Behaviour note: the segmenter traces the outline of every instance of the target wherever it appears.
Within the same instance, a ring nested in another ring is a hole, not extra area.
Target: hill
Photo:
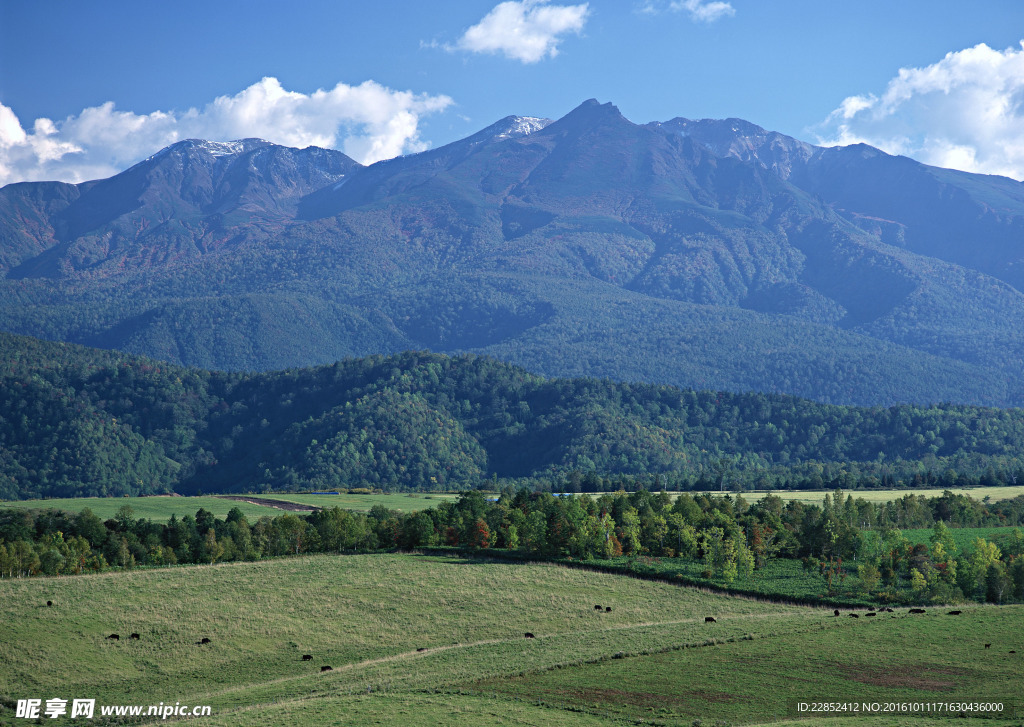
[[[97,722],[103,707],[121,705],[210,706],[205,723],[220,725],[373,724],[377,723],[498,725],[513,719],[533,725],[614,725],[626,720],[689,725],[696,719],[734,723],[786,721],[804,689],[843,702],[1012,702],[1020,650],[1020,606],[965,608],[958,619],[939,614],[853,619],[833,617],[831,610],[754,601],[649,581],[540,564],[514,564],[454,557],[385,554],[368,556],[318,556],[212,566],[122,572],[64,578],[6,579],[0,582],[0,612],[10,637],[1,641],[0,724],[25,723],[14,715],[18,699],[68,699],[94,699]],[[1017,722],[987,719],[964,724],[1007,725]],[[859,715],[857,724],[890,724],[885,722]],[[945,724],[933,716],[920,720],[921,725]],[[154,716],[131,723],[167,723]],[[613,609],[596,613],[595,603]]]
[[[932,168],[864,146],[823,150],[736,120],[634,125],[613,106],[590,100],[557,121],[511,116],[466,139],[440,148],[363,167],[337,151],[283,148],[258,140],[181,142],[113,178],[80,184],[24,183],[0,189],[0,329],[136,353],[173,363],[225,370],[264,370],[326,363],[347,357],[415,350],[489,355],[549,376],[591,376],[708,389],[789,393],[828,403],[867,405],[948,401],[999,406],[1024,404],[1024,340],[1016,322],[1024,318],[1019,244],[1024,224],[1024,186],[1011,180]]]
[[[685,390],[667,386],[627,384],[598,379],[547,379],[490,358],[418,353],[348,359],[325,366],[260,373],[227,373],[185,368],[113,352],[0,333],[0,497],[7,499],[284,490],[371,486],[387,489],[441,490],[475,487],[492,478],[526,478],[546,488],[598,491],[640,484],[673,489],[912,486],[1004,485],[1023,475],[1018,455],[1024,445],[1024,411],[965,406],[866,408],[829,405],[782,395]]]

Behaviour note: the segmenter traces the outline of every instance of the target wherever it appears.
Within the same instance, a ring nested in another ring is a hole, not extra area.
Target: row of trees
[[[518,551],[541,557],[585,560],[648,556],[701,562],[703,577],[729,584],[742,575],[749,576],[776,558],[802,559],[806,568],[819,570],[831,592],[852,575],[862,593],[888,600],[935,600],[986,599],[999,602],[1024,598],[1024,535],[1019,529],[1000,546],[980,539],[962,553],[945,522],[936,521],[930,546],[911,544],[887,517],[888,505],[876,505],[836,492],[825,497],[821,507],[769,496],[752,505],[741,496],[718,497],[619,492],[594,498],[507,489],[492,499],[475,490],[428,510],[402,514],[378,505],[365,514],[330,507],[307,515],[287,514],[250,523],[237,507],[221,520],[205,510],[160,524],[134,517],[130,507],[122,507],[114,518],[104,521],[86,509],[75,516],[59,511],[4,511],[0,516],[0,576],[50,575],[120,567],[247,560],[291,554],[447,546]],[[943,512],[956,497],[948,494],[932,505]],[[967,497],[967,506],[986,508]]]

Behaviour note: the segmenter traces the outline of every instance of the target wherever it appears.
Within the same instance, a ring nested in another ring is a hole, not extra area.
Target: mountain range
[[[604,377],[708,389],[789,393],[830,403],[880,405],[947,401],[998,406],[1024,405],[1024,184],[1013,180],[931,167],[863,145],[823,149],[736,119],[631,123],[612,105],[589,100],[559,120],[510,116],[465,139],[432,150],[363,166],[336,150],[287,148],[256,139],[227,142],[183,140],[110,179],[80,183],[16,183],[0,189],[0,330],[136,353],[178,364],[230,370],[268,370],[413,349],[486,354],[543,375]]]

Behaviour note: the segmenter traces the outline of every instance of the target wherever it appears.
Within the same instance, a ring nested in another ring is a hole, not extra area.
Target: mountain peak
[[[523,137],[542,129],[552,123],[551,119],[536,117],[511,115],[501,119],[473,135],[465,140],[470,142],[491,141],[500,141],[506,139]]]
[[[170,153],[179,153],[196,152],[214,157],[236,156],[266,146],[273,146],[271,142],[257,138],[250,138],[228,141],[218,141],[190,138],[171,144],[150,157],[146,161],[154,160]]]

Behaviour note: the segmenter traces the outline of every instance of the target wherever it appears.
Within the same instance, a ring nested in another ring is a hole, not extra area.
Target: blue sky
[[[397,2],[180,0],[174,3],[102,1],[0,0],[0,183],[44,179],[76,181],[107,176],[180,139],[197,136],[222,140],[254,135],[294,146],[331,146],[365,162],[453,142],[509,114],[558,118],[589,97],[615,103],[626,117],[638,123],[675,118],[740,118],[815,143],[866,142],[931,163],[1024,179],[1024,8],[1021,0],[903,0],[843,2],[815,0],[562,0]]]

